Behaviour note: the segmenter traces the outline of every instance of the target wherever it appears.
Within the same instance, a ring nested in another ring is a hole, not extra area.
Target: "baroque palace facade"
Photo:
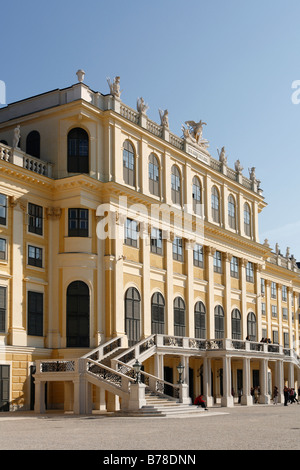
[[[279,402],[283,401],[284,385],[297,388],[300,384],[299,320],[300,271],[288,248],[284,255],[258,240],[258,215],[266,205],[254,167],[245,178],[239,160],[229,169],[224,146],[215,160],[208,150],[208,143],[203,137],[204,122],[186,121],[181,138],[169,130],[168,112],[159,110],[161,122],[157,124],[148,118],[144,99],[138,99],[136,111],[121,102],[119,77],[108,81],[109,93],[105,95],[91,90],[84,82],[84,71],[77,71],[78,82],[65,89],[58,89],[10,104],[0,110],[0,410],[62,409],[82,413],[98,410],[140,410],[147,405],[147,393],[172,396],[177,403],[192,403],[196,396],[203,393],[209,405],[232,406],[236,403],[253,405],[252,390],[258,387],[260,403],[270,403],[275,385],[279,390]],[[141,368],[140,374],[134,373],[136,364]]]

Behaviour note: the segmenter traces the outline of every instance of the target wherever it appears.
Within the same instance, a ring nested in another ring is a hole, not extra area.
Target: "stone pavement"
[[[71,414],[48,412],[42,416],[29,412],[0,413],[0,450],[113,450],[118,451],[133,450],[189,451],[204,450],[300,450],[300,405],[294,404],[286,407],[280,405],[254,405],[250,407],[236,406],[232,408],[213,408],[202,412],[197,416],[184,416],[145,418],[115,417],[102,414],[94,414],[90,416],[75,416]]]

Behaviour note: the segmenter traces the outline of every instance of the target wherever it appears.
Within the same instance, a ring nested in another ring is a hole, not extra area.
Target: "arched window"
[[[135,186],[135,156],[134,149],[131,143],[127,140],[126,140],[123,145],[123,177],[125,184],[127,184],[131,186]]]
[[[154,334],[164,334],[164,321],[165,303],[164,298],[161,293],[158,293],[158,292],[153,294],[151,301],[151,333]]]
[[[88,285],[81,281],[74,281],[67,287],[67,347],[89,347],[90,303],[90,297]]]
[[[87,133],[84,129],[80,128],[73,128],[68,134],[68,164],[67,166],[68,172],[75,173],[89,173],[89,138]]]
[[[185,336],[185,304],[183,300],[179,297],[176,297],[174,301],[174,335],[177,336]]]
[[[201,215],[202,214],[201,207],[201,185],[198,177],[195,176],[193,179],[192,193],[193,203],[193,210],[197,215]]]
[[[149,158],[149,190],[150,194],[157,196],[160,196],[160,186],[159,169],[159,165],[158,160],[154,154],[152,153]]]
[[[244,229],[245,235],[250,237],[251,235],[251,213],[250,208],[248,203],[245,203],[244,206]]]
[[[27,136],[26,141],[26,152],[27,154],[37,158],[40,158],[40,135],[38,131],[35,130],[30,132]]]
[[[181,177],[180,172],[177,166],[173,165],[172,167],[171,174],[171,194],[172,202],[175,204],[181,205]]]
[[[127,335],[129,348],[140,340],[140,308],[141,298],[139,293],[136,288],[131,287],[126,291],[125,296],[125,331]]]
[[[206,310],[204,305],[203,302],[199,301],[195,303],[194,313],[195,333],[195,338],[200,338],[205,339],[206,337]]]
[[[231,195],[229,195],[228,202],[228,223],[230,228],[235,230],[236,228],[236,209],[235,200],[233,196]]]
[[[224,325],[224,311],[222,307],[223,306],[217,305],[214,310],[215,326],[215,338],[218,339],[224,338],[224,332],[225,334]]]
[[[254,313],[252,312],[250,312],[247,317],[247,334],[249,337],[250,341],[256,341],[256,317]]]
[[[219,192],[215,185],[213,186],[211,194],[211,201],[212,217],[213,221],[217,223],[220,223],[220,207]]]
[[[241,315],[239,310],[235,308],[235,309],[232,310],[232,339],[241,339]]]

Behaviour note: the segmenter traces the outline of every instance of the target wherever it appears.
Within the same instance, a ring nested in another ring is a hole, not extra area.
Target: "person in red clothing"
[[[209,410],[208,409],[206,406],[206,404],[201,394],[200,396],[199,394],[198,398],[197,396],[194,402],[194,406],[195,404],[196,406],[204,408],[205,410]]]

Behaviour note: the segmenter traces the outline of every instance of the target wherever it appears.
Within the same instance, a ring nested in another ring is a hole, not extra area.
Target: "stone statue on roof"
[[[161,121],[161,125],[166,128],[169,128],[168,114],[168,110],[162,111],[164,110],[159,109],[159,112]]]
[[[203,139],[202,140],[203,129],[203,125],[207,125],[206,123],[201,120],[197,123],[194,121],[186,121],[185,123],[188,127],[190,129],[190,133],[193,138],[195,139],[198,144],[200,144]]]
[[[137,111],[141,113],[146,113],[146,112],[149,107],[145,102],[143,98],[141,97],[137,99]]]
[[[120,99],[121,93],[124,90],[120,90],[120,77],[118,76],[116,76],[113,81],[113,83],[108,77],[107,80],[110,90],[110,94],[111,94],[116,98]]]

